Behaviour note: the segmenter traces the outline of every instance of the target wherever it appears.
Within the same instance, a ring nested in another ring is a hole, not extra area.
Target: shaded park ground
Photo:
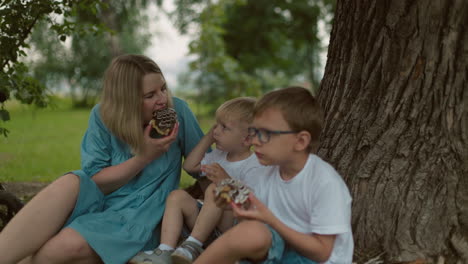
[[[20,199],[23,203],[28,201],[37,193],[43,188],[49,184],[46,182],[9,182],[7,183],[2,183],[2,184],[7,191],[13,194]]]
[[[34,197],[37,193],[49,184],[48,182],[9,182],[5,183],[1,183],[4,190],[13,195],[17,198],[24,204]],[[379,264],[384,263],[382,259],[384,255],[384,252],[376,251],[372,251],[360,252],[354,251],[354,259],[353,263],[358,264],[364,263],[365,264]],[[200,197],[201,193],[200,193],[199,189],[194,187],[194,185],[184,188],[194,196]],[[0,201],[0,216],[4,216],[7,209],[5,205],[4,201]],[[416,261],[407,264],[422,264],[427,263],[423,261],[421,262]],[[5,223],[3,221],[0,225],[0,230],[2,230]]]

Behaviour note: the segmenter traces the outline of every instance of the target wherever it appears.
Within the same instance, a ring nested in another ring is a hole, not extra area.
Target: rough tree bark
[[[357,254],[371,250],[385,252],[385,261],[390,263],[412,261],[420,259],[442,263],[468,263],[468,96],[467,80],[468,72],[468,0],[403,0],[383,1],[367,0],[351,1],[338,0],[329,48],[327,64],[318,97],[325,111],[326,123],[319,154],[334,165],[343,176],[351,190],[353,198],[353,211],[352,222]]]
[[[6,225],[13,217],[23,206],[23,203],[13,194],[3,189],[3,187],[1,183],[0,184],[0,233]]]

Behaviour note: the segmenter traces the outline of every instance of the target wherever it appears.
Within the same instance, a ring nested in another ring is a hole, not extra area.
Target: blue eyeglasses
[[[248,130],[248,136],[251,138],[257,136],[260,143],[264,144],[269,142],[271,137],[271,135],[292,134],[299,133],[295,131],[278,131],[263,129],[258,129],[253,127],[249,127]]]

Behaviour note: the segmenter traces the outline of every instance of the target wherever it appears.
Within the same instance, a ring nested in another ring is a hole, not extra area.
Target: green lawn
[[[60,100],[55,108],[37,109],[30,106],[25,106],[14,103],[8,103],[7,108],[10,112],[11,120],[0,125],[7,128],[10,132],[7,138],[0,136],[0,182],[23,181],[33,181],[50,182],[64,173],[80,168],[80,143],[87,126],[90,109],[70,109],[68,101]],[[181,187],[185,187],[194,182],[192,178],[183,172],[181,183]],[[209,127],[210,121],[201,122],[203,127]]]

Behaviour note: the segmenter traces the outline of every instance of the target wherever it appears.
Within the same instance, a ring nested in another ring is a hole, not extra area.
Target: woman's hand
[[[240,218],[251,219],[261,221],[267,224],[272,223],[275,218],[274,214],[259,200],[255,196],[252,192],[249,195],[249,203],[247,208],[241,208],[243,207],[232,202],[231,201],[231,205],[236,216]]]
[[[203,171],[206,175],[206,177],[214,183],[217,184],[222,181],[222,180],[227,178],[231,178],[223,168],[217,163],[211,163],[213,164],[202,165],[201,167],[201,171]]]
[[[173,129],[169,135],[162,138],[153,138],[150,136],[150,132],[153,126],[149,125],[145,128],[144,135],[144,148],[142,152],[138,156],[145,160],[148,164],[162,155],[169,150],[171,144],[176,140],[178,132],[179,124],[180,123],[176,123]]]

